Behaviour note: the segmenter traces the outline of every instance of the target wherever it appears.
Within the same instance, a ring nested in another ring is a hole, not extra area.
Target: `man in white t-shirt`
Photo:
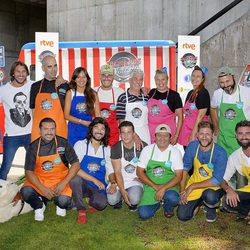
[[[210,114],[214,127],[216,137],[218,134],[218,144],[222,146],[227,151],[228,156],[237,149],[240,148],[236,140],[234,130],[237,123],[245,119],[250,120],[250,88],[236,84],[234,77],[234,74],[232,69],[228,67],[222,67],[218,73],[218,78],[220,89],[215,90],[212,98],[211,105],[211,110]]]
[[[228,161],[224,177],[223,178],[224,180],[221,186],[226,192],[226,200],[227,204],[236,209],[238,212],[237,220],[242,220],[246,219],[248,214],[250,210],[250,121],[245,120],[238,123],[235,129],[236,134],[236,138],[239,144],[240,148],[233,152],[228,159]],[[245,185],[240,188],[235,190],[227,184],[231,178],[237,171],[239,175],[245,178]],[[247,223],[250,225],[250,222]]]
[[[104,64],[106,65],[101,66],[100,72],[100,76],[101,86],[94,89],[97,91],[100,105],[101,117],[105,119],[106,119],[107,122],[110,128],[111,135],[108,142],[111,147],[113,145],[119,141],[119,135],[118,122],[116,119],[116,105],[118,97],[124,92],[123,89],[117,87],[113,87],[114,74],[114,70],[112,66],[108,64]]]
[[[0,87],[0,101],[3,103],[5,115],[5,133],[3,141],[3,161],[0,170],[0,179],[6,180],[14,158],[16,152],[19,147],[25,147],[25,150],[30,142],[30,137],[32,122],[32,115],[29,106],[30,90],[32,82],[26,79],[29,74],[28,67],[22,62],[18,61],[13,63],[10,71],[10,75],[11,81],[4,85]]]
[[[164,214],[168,219],[174,215],[174,208],[179,204],[180,198],[178,185],[181,180],[183,171],[183,166],[182,155],[178,149],[170,144],[171,132],[170,128],[165,124],[161,124],[156,127],[155,134],[155,143],[146,147],[142,150],[137,168],[137,174],[139,178],[144,184],[144,191],[139,204],[138,212],[139,218],[146,220],[153,216],[160,207],[161,200],[163,202]]]

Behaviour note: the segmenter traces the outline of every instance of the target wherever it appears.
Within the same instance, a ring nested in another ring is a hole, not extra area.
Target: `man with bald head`
[[[67,138],[67,125],[64,116],[63,111],[64,107],[65,95],[69,87],[67,83],[63,83],[58,86],[57,82],[57,78],[58,68],[56,60],[53,56],[49,55],[43,58],[42,63],[42,69],[44,72],[44,78],[41,80],[34,83],[31,88],[30,99],[30,108],[33,109],[33,124],[31,137],[31,141],[33,141],[39,137],[38,130],[39,124],[42,119],[46,117],[51,118],[55,120],[57,129],[56,134],[63,137]]]

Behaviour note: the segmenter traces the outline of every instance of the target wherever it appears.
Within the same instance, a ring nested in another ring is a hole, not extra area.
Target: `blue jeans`
[[[31,140],[30,134],[26,134],[28,135],[12,136],[4,136],[3,141],[3,161],[0,170],[0,179],[6,180],[10,169],[11,168],[14,157],[19,147],[24,147],[26,150],[30,142],[30,138]]]
[[[163,203],[164,201],[163,207],[165,212],[169,213],[173,213],[174,208],[179,204],[180,198],[179,194],[176,191],[172,190],[167,190],[164,195],[163,198]],[[138,211],[138,215],[141,219],[145,220],[150,218],[154,216],[156,212],[160,207],[160,202],[152,205],[145,205],[139,206]]]
[[[218,208],[220,204],[220,200],[224,194],[224,191],[221,189],[216,190],[216,191],[212,189],[205,189],[207,190],[203,191],[202,195],[199,199],[191,201],[188,201],[188,203],[184,205],[181,205],[178,207],[177,214],[178,219],[182,221],[186,221],[192,219],[194,215],[194,210],[203,203],[205,203],[204,204],[208,210],[216,210],[217,206]]]
[[[48,200],[47,198],[42,196],[33,188],[29,186],[24,186],[26,187],[21,188],[21,193],[23,200],[29,204],[34,210],[42,208],[44,202],[45,206],[46,205]],[[67,209],[70,207],[71,203],[71,197],[69,196],[64,195],[60,195],[53,198],[55,205],[63,209]]]

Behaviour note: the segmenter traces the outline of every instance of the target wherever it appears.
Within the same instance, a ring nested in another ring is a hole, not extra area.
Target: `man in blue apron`
[[[121,140],[114,145],[111,149],[111,159],[116,179],[117,185],[116,191],[112,194],[108,192],[107,196],[109,204],[114,206],[114,208],[121,208],[122,204],[122,198],[129,207],[130,211],[135,211],[140,200],[143,190],[142,184],[137,176],[136,171],[137,166],[139,163],[139,158],[141,151],[136,150],[134,139],[134,128],[133,123],[127,121],[123,121],[119,126]],[[144,146],[148,145],[144,141]],[[112,182],[111,185],[115,185]]]
[[[86,215],[87,209],[83,202],[83,198],[88,197],[89,201],[90,209],[87,211],[91,212],[97,210],[103,210],[106,206],[107,202],[106,191],[107,182],[106,181],[106,174],[113,172],[111,163],[110,158],[110,148],[108,145],[108,139],[110,130],[107,123],[104,119],[100,117],[96,117],[89,125],[89,133],[86,139],[77,142],[74,146],[74,148],[79,159],[81,167],[77,175],[71,180],[70,185],[72,189],[72,195],[74,203],[78,211],[78,224],[87,224],[87,219]]]
[[[183,169],[182,155],[178,149],[170,144],[171,134],[171,128],[165,124],[159,124],[155,130],[155,143],[144,148],[141,153],[137,170],[137,174],[144,185],[144,191],[139,205],[138,212],[139,217],[144,220],[148,219],[155,215],[156,211],[160,208],[160,203],[163,201],[164,214],[168,219],[174,215],[174,208],[178,205],[180,200],[179,191],[179,187],[178,185],[182,177]]]
[[[198,210],[201,204],[204,203],[206,210],[206,222],[214,222],[216,219],[216,208],[220,205],[220,200],[224,192],[219,186],[223,180],[227,162],[227,155],[224,149],[213,141],[213,124],[203,121],[198,124],[198,140],[190,142],[185,152],[183,160],[184,164],[184,168],[180,191],[181,191],[181,204],[178,208],[177,215],[180,220],[185,221],[192,219]],[[194,168],[193,173],[188,181],[188,172],[193,166]]]
[[[240,220],[244,221],[247,217],[250,210],[250,121],[245,120],[238,123],[237,124],[235,129],[237,142],[240,146],[240,148],[233,152],[230,156],[228,160],[227,166],[221,187],[225,190],[226,194],[226,202],[229,206],[234,208],[238,211],[238,215],[236,220],[240,221]],[[236,190],[229,186],[228,182],[231,178],[237,171],[245,180],[245,184],[240,188]],[[250,224],[249,220],[248,222],[249,226]]]

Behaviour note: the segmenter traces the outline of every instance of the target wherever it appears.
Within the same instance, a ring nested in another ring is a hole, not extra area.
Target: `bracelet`
[[[81,123],[81,119],[79,119],[78,121],[79,125]]]

